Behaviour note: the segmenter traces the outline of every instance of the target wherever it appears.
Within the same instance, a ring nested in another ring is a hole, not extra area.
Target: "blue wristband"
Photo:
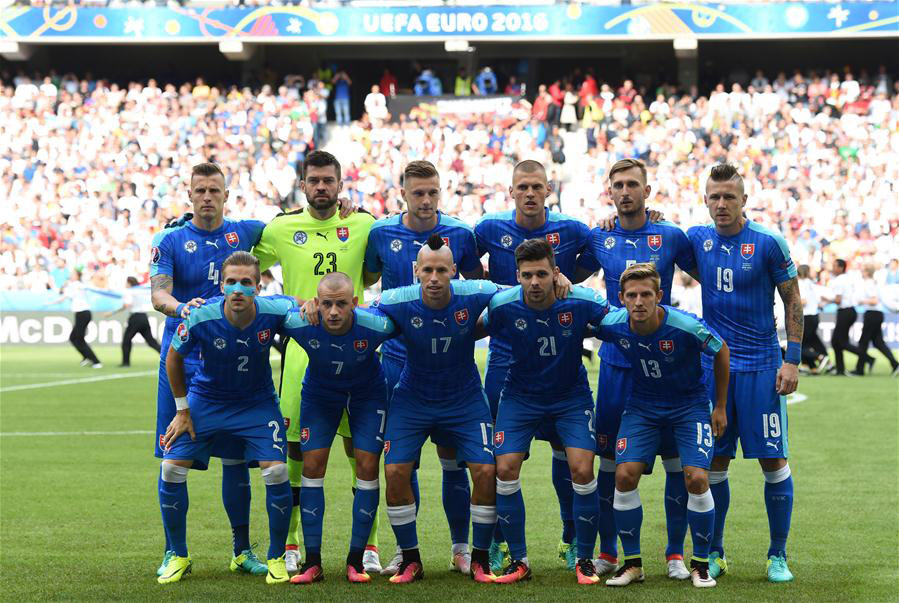
[[[176,308],[176,316],[177,318],[181,318],[183,309],[186,305],[185,303],[180,303]]]
[[[797,342],[788,342],[787,348],[784,360],[787,363],[798,365],[801,359],[801,344]]]

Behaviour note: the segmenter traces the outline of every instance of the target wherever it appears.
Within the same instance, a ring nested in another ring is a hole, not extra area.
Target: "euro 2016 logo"
[[[183,343],[187,341],[189,337],[189,332],[187,327],[185,323],[180,323],[177,329],[177,334],[181,342]]]

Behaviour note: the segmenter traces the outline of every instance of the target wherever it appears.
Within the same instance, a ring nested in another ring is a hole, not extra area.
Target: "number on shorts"
[[[592,409],[588,409],[584,411],[588,418],[588,428],[591,434],[595,433],[595,411]]]
[[[556,347],[554,335],[549,337],[542,337],[538,338],[537,342],[541,346],[538,352],[540,356],[556,356]]]
[[[641,359],[641,363],[645,376],[655,378],[661,378],[661,373],[659,363],[655,360],[650,359],[650,360]]]
[[[281,437],[279,437],[280,429],[280,425],[278,421],[273,420],[269,421],[267,425],[273,429],[272,437],[274,442],[279,442],[283,441]]]
[[[245,365],[248,363],[249,357],[244,355],[238,358],[239,362],[237,369],[240,372],[249,372]]]
[[[696,422],[697,436],[697,445],[701,446],[710,447],[713,443],[712,430],[710,424],[698,422]]]
[[[763,432],[765,438],[776,438],[781,436],[781,430],[779,413],[762,413],[763,423]]]
[[[339,375],[345,362],[341,361],[331,361],[332,366],[333,365],[337,365],[335,367],[335,375]]]
[[[379,432],[384,434],[386,423],[386,410],[381,409],[376,411],[379,416],[381,417],[380,421],[380,425]]]

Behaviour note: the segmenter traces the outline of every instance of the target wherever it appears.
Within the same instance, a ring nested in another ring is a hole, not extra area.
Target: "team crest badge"
[[[647,237],[647,243],[650,249],[654,251],[658,251],[662,245],[662,235],[651,235]]]
[[[450,245],[450,241],[448,236],[441,236],[441,238],[445,246],[449,247]]]
[[[706,239],[703,244],[703,249],[706,253],[707,252],[711,251],[713,247],[713,243],[711,239]]]
[[[616,241],[614,237],[610,236],[605,239],[604,243],[604,247],[608,250],[610,250],[614,248],[615,247]]]
[[[570,326],[573,320],[573,316],[572,312],[559,312],[558,315],[558,321],[561,326],[565,327]]]
[[[336,232],[337,238],[342,242],[346,242],[349,238],[349,227],[337,227]]]
[[[627,438],[618,438],[616,445],[616,453],[621,454],[625,452],[627,448]]]
[[[386,457],[390,450],[391,446],[391,441],[387,439],[384,443],[384,453],[385,457]]]
[[[151,250],[151,263],[155,265],[156,264],[158,264],[160,257],[160,251],[158,247],[152,247]]]
[[[523,331],[527,328],[527,324],[525,320],[521,318],[515,320],[515,327],[518,329]]]
[[[413,327],[417,329],[422,327],[423,326],[423,322],[422,318],[418,316],[413,316],[410,321]]]
[[[216,349],[221,350],[225,348],[226,346],[226,342],[222,337],[221,339],[220,337],[215,339],[213,343],[216,348]]]
[[[622,338],[619,340],[619,344],[623,349],[628,350],[630,346],[630,342],[626,338]]]
[[[607,446],[608,442],[607,441],[607,436],[604,434],[599,434],[597,437],[597,441],[599,449],[601,450],[605,450]]]
[[[469,312],[467,308],[459,310],[454,313],[454,318],[458,325],[463,325],[467,323],[469,319]]]
[[[297,230],[293,235],[293,242],[297,245],[302,245],[306,243],[308,239],[308,234],[301,230]]]
[[[741,257],[745,260],[751,259],[754,254],[755,243],[743,243],[740,247],[740,251]]]
[[[674,351],[674,340],[659,340],[659,348],[662,353],[669,355]]]
[[[546,240],[550,243],[553,248],[557,247],[560,243],[560,236],[558,232],[552,232],[554,233],[549,233],[545,236]]]
[[[353,349],[359,353],[362,353],[366,351],[368,347],[368,342],[367,339],[355,340],[353,344]]]
[[[182,322],[179,325],[177,329],[177,334],[181,342],[183,343],[187,341],[189,337],[189,331],[186,324]]]
[[[160,448],[164,448],[164,434],[160,434],[159,437],[159,446]]]
[[[261,331],[257,332],[257,339],[260,344],[264,345],[268,343],[271,338],[271,329],[266,329]]]
[[[230,247],[235,248],[239,245],[239,235],[235,232],[229,232],[225,234],[225,239]]]
[[[320,346],[320,342],[316,339],[310,339],[309,342],[309,346],[313,349],[318,349]]]
[[[513,239],[510,235],[506,234],[501,237],[501,241],[500,241],[503,247],[507,248],[511,247],[513,243]]]
[[[308,427],[302,427],[300,435],[300,444],[307,444],[310,438],[310,431]]]
[[[503,445],[504,441],[504,431],[499,431],[494,433],[494,447],[499,448]]]
[[[390,244],[390,247],[393,252],[398,252],[402,249],[403,245],[402,241],[398,239],[393,239]]]
[[[185,242],[184,246],[184,250],[189,253],[194,253],[197,249],[197,243],[193,240],[189,240]]]

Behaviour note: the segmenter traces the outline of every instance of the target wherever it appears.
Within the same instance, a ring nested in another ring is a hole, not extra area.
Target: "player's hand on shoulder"
[[[351,200],[345,197],[338,198],[339,210],[339,218],[344,219],[356,212],[356,208],[352,204]]]
[[[164,227],[167,229],[181,226],[193,219],[193,215],[191,212],[187,212],[180,217],[179,218],[175,218],[166,223]]]
[[[597,225],[603,230],[606,231],[610,231],[614,229],[615,223],[617,219],[617,213],[614,213],[609,216],[600,220]]]
[[[664,220],[664,214],[657,210],[648,210],[648,218],[651,223],[657,223]]]
[[[713,434],[716,438],[720,438],[725,434],[727,426],[727,414],[725,408],[720,408],[716,406],[713,410],[711,418],[712,420],[712,430]]]
[[[166,451],[170,450],[172,445],[183,433],[187,432],[190,436],[192,440],[196,440],[196,437],[189,410],[177,411],[167,428],[163,438],[163,446]]]
[[[555,283],[555,294],[558,299],[566,299],[571,291],[572,285],[571,281],[563,274],[560,272],[557,276]]]
[[[300,316],[312,325],[316,326],[320,323],[319,306],[317,298],[313,298],[306,301],[300,309]]]
[[[798,384],[799,374],[797,365],[789,363],[783,363],[777,374],[776,381],[776,386],[777,392],[781,395],[788,395],[796,391]]]
[[[181,318],[185,319],[189,317],[192,307],[199,307],[205,304],[205,299],[198,297],[192,299],[185,304],[181,311]]]

